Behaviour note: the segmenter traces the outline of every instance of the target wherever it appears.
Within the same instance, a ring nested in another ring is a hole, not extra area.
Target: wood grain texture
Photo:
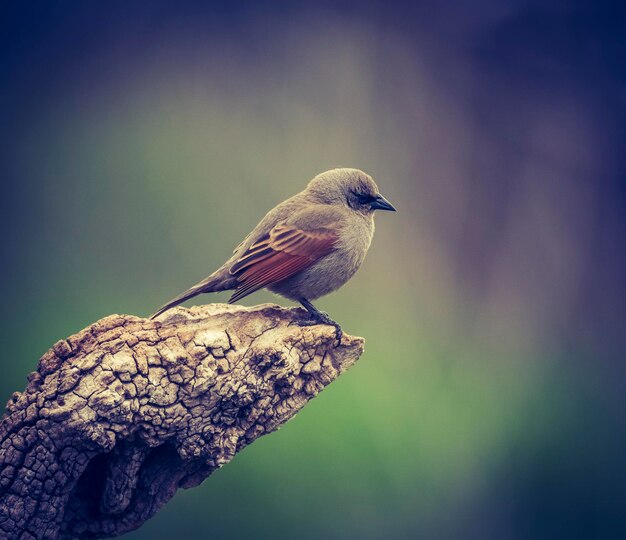
[[[345,335],[341,344],[336,346],[334,327],[327,326],[299,327],[296,322],[307,317],[302,309],[285,309],[268,304],[251,308],[220,304],[176,309],[158,321],[123,315],[110,315],[54,346],[43,355],[24,392],[12,395],[0,424],[0,538],[39,539],[84,539],[116,536],[139,527],[176,493],[177,489],[196,486],[258,437],[273,431],[296,414],[315,395],[357,361],[363,350],[364,339]]]

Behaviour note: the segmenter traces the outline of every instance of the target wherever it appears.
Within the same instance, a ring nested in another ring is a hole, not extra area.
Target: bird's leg
[[[299,300],[303,307],[307,310],[311,317],[309,320],[299,321],[298,324],[302,326],[309,326],[317,324],[326,324],[334,327],[336,333],[337,345],[341,344],[341,341],[343,333],[341,326],[328,315],[328,313],[318,310],[312,303],[305,298],[300,298]]]

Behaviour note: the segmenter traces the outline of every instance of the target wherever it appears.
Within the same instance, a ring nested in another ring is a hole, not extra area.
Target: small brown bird
[[[306,189],[281,203],[271,210],[235,250],[231,258],[215,272],[160,308],[151,318],[155,318],[167,310],[199,294],[227,290],[235,290],[228,303],[232,303],[264,287],[289,299],[300,302],[310,314],[311,318],[301,324],[328,324],[336,327],[337,340],[341,341],[341,327],[326,314],[314,307],[311,301],[338,289],[350,279],[360,267],[369,248],[374,231],[374,213],[375,209],[395,211],[394,207],[380,194],[377,186],[370,176],[358,169],[340,168],[324,172],[312,179]]]

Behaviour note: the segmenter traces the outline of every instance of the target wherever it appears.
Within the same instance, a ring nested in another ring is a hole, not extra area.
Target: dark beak
[[[371,203],[371,209],[374,210],[380,209],[378,210],[396,211],[393,205],[386,199],[382,195],[378,195]]]

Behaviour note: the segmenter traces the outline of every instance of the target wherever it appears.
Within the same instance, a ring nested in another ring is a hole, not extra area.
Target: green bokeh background
[[[216,268],[270,207],[303,188],[313,175],[336,166],[359,167],[372,175],[399,213],[378,215],[376,236],[364,267],[346,287],[319,302],[350,333],[366,337],[366,351],[359,362],[279,431],[259,440],[198,488],[179,493],[158,515],[126,539],[207,538],[618,538],[625,534],[623,356],[623,255],[611,248],[624,229],[620,193],[604,182],[620,165],[605,143],[618,129],[580,77],[553,73],[563,59],[547,55],[547,65],[500,62],[497,51],[518,51],[502,35],[527,23],[517,10],[480,9],[474,18],[463,8],[445,17],[438,9],[391,17],[385,9],[346,13],[323,7],[282,12],[254,7],[213,11],[192,3],[180,12],[160,1],[137,10],[84,8],[54,12],[42,35],[33,28],[31,57],[13,66],[13,80],[3,79],[4,111],[9,126],[2,155],[5,187],[2,343],[1,400],[25,386],[25,377],[48,346],[112,312],[145,315]],[[243,300],[246,305],[285,301],[263,292]],[[525,45],[530,52],[550,50],[549,43]],[[198,302],[226,301],[223,294],[198,298]]]

